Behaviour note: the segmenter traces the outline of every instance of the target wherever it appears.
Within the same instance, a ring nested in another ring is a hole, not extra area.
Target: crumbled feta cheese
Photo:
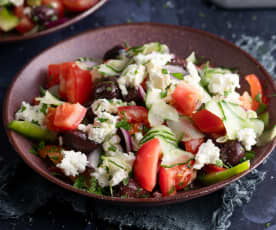
[[[67,176],[76,176],[80,173],[84,172],[86,167],[88,163],[86,155],[80,152],[76,152],[72,150],[70,151],[68,151],[62,150],[63,158],[61,162],[62,163],[57,164],[57,167],[63,170],[64,174]]]
[[[106,137],[116,133],[117,129],[116,126],[116,122],[117,122],[119,117],[118,116],[114,116],[106,112],[101,113],[101,117],[97,117],[94,122],[93,127],[92,125],[88,125],[87,127],[88,139],[92,140],[98,143],[102,143],[105,139]],[[104,121],[101,121],[101,119],[104,119]]]
[[[101,157],[103,158],[102,164],[90,175],[95,177],[101,187],[112,186],[118,185],[124,179],[128,178],[129,174],[129,173],[132,169],[132,168],[135,158],[134,154],[130,152],[131,153],[125,154],[127,153],[118,153],[114,156],[105,156]]]
[[[127,89],[127,87],[136,88],[142,83],[146,75],[146,70],[145,66],[141,65],[131,64],[132,65],[128,65],[121,75],[118,80],[118,84],[120,88],[123,95],[127,95],[128,94]]]
[[[131,139],[132,137],[133,149],[136,151],[138,151],[140,146],[139,145],[140,140],[144,137],[143,136],[142,132],[137,132],[134,134],[134,138],[132,135]]]
[[[224,95],[228,93],[234,92],[236,88],[240,88],[239,81],[239,76],[236,74],[230,73],[226,73],[224,74],[213,74],[210,79],[209,86],[208,84],[208,89],[211,93],[215,94]]]
[[[145,66],[147,66],[147,70],[149,75],[149,79],[147,82],[147,87],[152,89],[153,88],[164,90],[172,83],[172,78],[167,74],[163,74],[160,66],[152,64],[153,63],[149,63]]]
[[[46,112],[47,114],[47,109],[43,112],[45,112],[45,114],[41,111],[43,111],[42,104],[36,105],[30,105],[30,104],[23,101],[22,104],[21,108],[16,112],[15,117],[16,120],[22,120],[30,122],[34,122],[38,124],[42,127],[44,127],[44,122]]]
[[[32,12],[32,8],[30,7],[24,7],[24,11],[23,9],[24,15],[31,16]]]
[[[14,6],[18,7],[23,5],[24,4],[24,0],[10,0],[10,1]]]
[[[240,94],[236,92],[232,92],[227,95],[216,95],[212,97],[212,99],[218,102],[219,101],[224,100],[228,102],[234,103],[240,105],[241,103],[240,99],[238,98],[240,98]]]
[[[196,62],[196,58],[194,50],[186,59],[186,62],[190,62],[195,63]]]
[[[120,144],[121,138],[117,135],[113,135],[111,138],[105,141],[104,141],[102,146],[107,156],[113,156],[117,153],[121,153],[123,150],[122,146]]]
[[[220,150],[217,146],[216,147],[210,138],[208,141],[200,145],[198,152],[195,157],[195,161],[194,168],[198,170],[199,170],[206,164],[216,164],[218,160],[219,162],[220,160],[219,158],[220,154]]]
[[[144,55],[145,54],[139,54],[134,57],[134,60],[137,64],[142,65],[149,63],[153,63],[152,64],[160,67],[164,66],[174,58],[174,55],[166,53],[152,52],[152,53]]]
[[[257,138],[255,131],[251,128],[246,128],[239,130],[238,134],[237,132],[238,141],[242,142],[242,143],[247,151],[250,151],[253,145],[254,146],[256,143],[256,136]]]
[[[102,113],[105,112],[113,114],[117,114],[118,112],[118,107],[125,106],[129,105],[126,103],[128,102],[123,102],[122,100],[118,99],[106,100],[108,99],[96,99],[91,106],[92,109],[94,114],[98,115],[96,116],[101,116]]]

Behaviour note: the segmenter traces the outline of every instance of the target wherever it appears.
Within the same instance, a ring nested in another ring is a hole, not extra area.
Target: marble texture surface
[[[189,26],[208,31],[235,42],[252,54],[256,56],[271,73],[275,76],[275,47],[276,43],[275,36],[275,29],[276,15],[274,10],[240,10],[230,11],[218,8],[204,1],[196,0],[110,0],[110,2],[93,15],[70,27],[64,30],[42,38],[20,43],[0,45],[0,63],[1,68],[0,85],[0,93],[1,105],[6,90],[16,72],[34,56],[47,47],[70,36],[86,30],[112,24],[150,21],[156,22]],[[272,230],[276,230],[276,151],[259,169],[266,172],[266,177],[263,183],[259,185],[250,202],[236,209],[231,219],[232,224],[230,228],[232,230],[243,228],[243,230],[247,230],[251,229],[258,230],[265,229]],[[53,200],[47,206],[40,210],[34,215],[23,218],[20,223],[16,223],[9,221],[0,222],[1,229],[43,229],[43,226],[47,226],[47,229],[93,229],[88,218],[76,213],[65,204],[62,206],[56,206]],[[0,135],[3,153],[10,152],[10,146],[5,135],[2,131]],[[5,157],[13,160],[18,157],[14,154]]]

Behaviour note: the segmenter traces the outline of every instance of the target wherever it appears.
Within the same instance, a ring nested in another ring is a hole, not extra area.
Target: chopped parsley
[[[247,151],[246,150],[245,155],[241,160],[241,162],[248,160],[251,160],[255,158],[256,154],[256,152],[254,151]]]
[[[181,73],[172,73],[172,76],[180,80],[184,80],[183,74]]]
[[[162,69],[162,73],[164,74],[168,74],[168,73],[167,69]]]
[[[58,156],[53,156],[49,158],[56,161],[58,161],[60,160],[60,157]]]
[[[108,159],[109,162],[122,169],[125,170],[125,168],[116,162],[112,160]]]
[[[142,188],[138,187],[136,192],[136,196],[137,195],[140,193],[141,189]]]
[[[141,198],[149,198],[149,195],[147,194],[143,194],[142,193]]]
[[[168,195],[172,194],[175,190],[175,186],[171,186],[173,187],[169,190]]]
[[[20,112],[22,112],[26,110],[26,107],[24,106],[22,106]]]
[[[41,97],[44,97],[46,93],[46,90],[44,88],[40,86],[40,93]]]
[[[160,92],[160,97],[163,98],[167,97],[168,91],[168,86],[165,90]]]
[[[223,162],[220,160],[216,160],[216,166],[221,167],[223,167]]]
[[[265,111],[267,107],[267,105],[263,103],[262,99],[262,95],[263,94],[259,93],[255,96],[255,101],[259,102],[260,103],[258,109],[257,108],[257,113],[259,114]]]
[[[272,224],[269,222],[267,222],[265,225],[266,229],[267,228]]]
[[[112,88],[110,87],[105,88],[108,90],[106,91],[110,91],[108,92],[112,91]]]
[[[105,122],[109,120],[106,118],[98,118],[98,120],[102,123],[104,123]]]
[[[127,121],[126,117],[124,115],[124,118],[118,122],[116,124],[116,128],[122,128],[126,130],[130,130],[131,128],[131,126]]]
[[[38,155],[38,153],[35,147],[31,147],[29,151],[30,153],[34,155]]]
[[[111,144],[108,149],[108,151],[116,152],[117,148],[112,144]]]
[[[88,186],[86,182],[86,178],[84,176],[81,176],[77,177],[73,185],[74,188],[77,188],[81,190],[87,190],[88,188]]]
[[[32,120],[31,123],[32,123],[39,126],[39,125],[38,121]]]
[[[123,180],[123,184],[124,186],[128,185],[129,181],[129,178],[124,178]]]

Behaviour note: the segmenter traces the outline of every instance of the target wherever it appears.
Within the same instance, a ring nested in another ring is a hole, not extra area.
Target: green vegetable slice
[[[233,167],[220,172],[199,176],[199,180],[205,185],[209,185],[225,180],[241,173],[249,169],[250,167],[250,162],[251,161],[247,160]]]

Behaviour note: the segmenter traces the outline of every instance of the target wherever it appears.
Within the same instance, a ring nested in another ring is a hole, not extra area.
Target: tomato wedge
[[[134,164],[134,176],[137,182],[146,190],[150,192],[152,191],[156,184],[158,167],[159,160],[161,156],[161,146],[159,140],[156,138],[147,142],[141,146],[136,155],[136,158]]]
[[[196,108],[196,106],[200,98],[200,93],[199,95],[198,89],[187,84],[187,83],[182,82],[178,84],[172,95],[172,103],[178,111],[184,115],[189,116],[191,116],[194,111]]]
[[[260,104],[256,97],[260,94],[261,98],[260,99],[263,103],[267,104],[267,98],[266,100],[263,94],[263,89],[261,84],[257,76],[253,74],[251,74],[246,76],[245,75],[245,80],[247,81],[250,86],[251,95],[252,101],[252,109],[256,111],[258,108]]]
[[[54,125],[54,121],[56,113],[56,108],[51,107],[49,108],[48,109],[48,110],[45,120],[46,127],[50,130],[55,132],[59,132],[60,130],[60,128],[59,128]]]
[[[64,15],[64,6],[61,0],[42,0],[42,4],[45,5],[46,5],[56,10],[58,13],[59,18],[62,18]]]
[[[164,196],[174,195],[175,194],[177,190],[181,190],[189,184],[190,184],[193,178],[193,170],[187,167],[189,166],[186,165],[179,165],[172,168],[170,168],[160,167],[159,176],[159,184],[161,191]]]
[[[245,109],[247,110],[251,110],[252,108],[252,99],[247,91],[245,91],[242,96],[239,97],[241,98],[239,98],[241,102],[241,106]]]
[[[225,132],[225,128],[223,123],[221,119],[217,116],[209,111],[205,109],[203,109],[197,112],[192,115],[192,119],[196,125],[202,132],[209,133],[223,133]]]
[[[201,144],[204,143],[204,138],[201,138],[197,139],[192,139],[188,141],[186,141],[184,142],[185,148],[185,150],[194,154],[196,154]]]
[[[92,87],[93,89],[92,77],[90,73],[90,71],[81,69],[76,63],[72,62],[67,62],[69,63],[65,63],[61,64],[60,69],[60,73],[59,77],[60,83],[60,96],[65,99],[69,102],[74,103],[79,103],[83,104],[84,103],[90,99],[92,95]]]
[[[148,110],[145,108],[146,107],[133,105],[134,106],[127,106],[119,107],[118,109],[118,113],[121,119],[123,119],[125,116],[129,123],[139,123],[148,124]]]
[[[214,173],[226,170],[226,168],[221,167],[211,164],[207,164],[209,165],[205,165],[202,170],[207,173],[210,174],[210,173]]]
[[[87,109],[78,103],[76,104],[63,103],[65,104],[58,106],[55,113],[54,122],[53,121],[54,126],[62,130],[72,130],[76,129],[81,122],[85,116]]]
[[[59,77],[61,73],[61,65],[59,64],[50,64],[48,67],[48,71],[47,84],[47,88],[49,88],[60,83],[60,81]]]
[[[88,9],[97,3],[100,0],[62,0],[63,3],[68,10],[73,11],[80,12],[78,11],[83,11]]]

